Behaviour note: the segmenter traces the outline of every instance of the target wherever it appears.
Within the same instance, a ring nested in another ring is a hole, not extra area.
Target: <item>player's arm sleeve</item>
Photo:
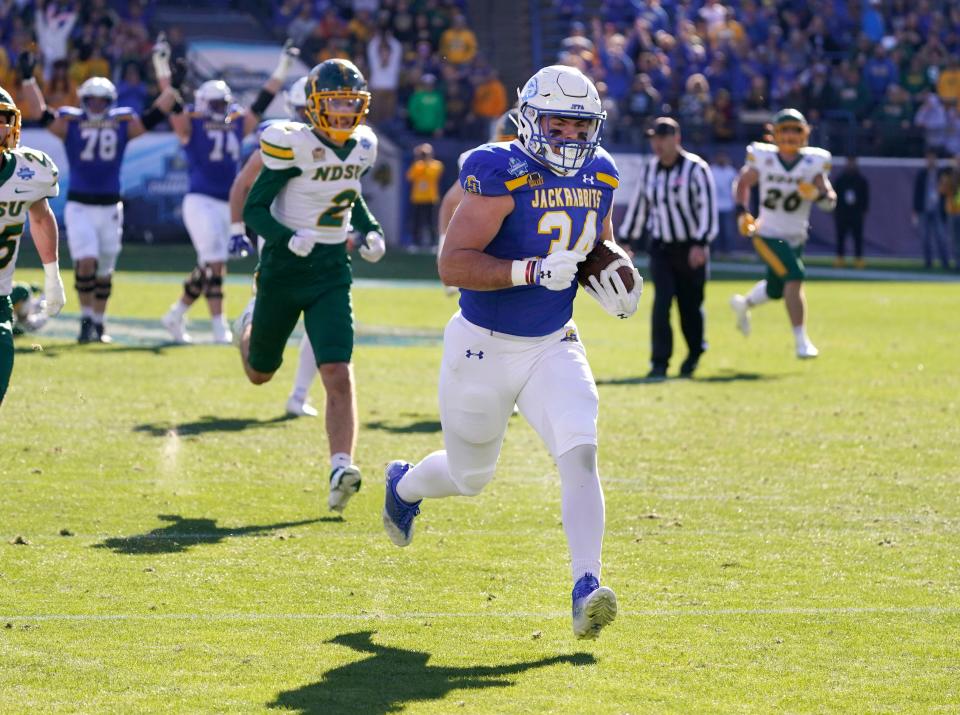
[[[288,181],[301,174],[301,170],[293,165],[281,171],[264,166],[252,187],[244,205],[243,218],[245,224],[268,242],[284,241],[289,239],[295,231],[276,220],[270,212],[271,204]]]
[[[465,192],[490,197],[506,195],[527,184],[531,176],[530,172],[515,177],[508,173],[505,166],[506,159],[502,158],[489,149],[481,147],[470,154],[464,163],[459,176],[460,183]]]
[[[371,231],[376,231],[382,235],[383,231],[382,227],[373,215],[366,203],[362,195],[358,195],[352,207],[351,222],[354,229],[365,235]]]
[[[295,166],[295,154],[291,136],[282,125],[271,125],[264,130],[260,139],[260,152],[265,168],[282,171]]]

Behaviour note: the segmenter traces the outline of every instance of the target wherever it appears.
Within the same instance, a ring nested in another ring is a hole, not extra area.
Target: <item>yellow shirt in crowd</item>
[[[470,30],[465,28],[461,29],[449,28],[442,34],[440,42],[440,55],[453,64],[462,64],[472,61],[477,51],[477,42],[475,34]]]
[[[937,93],[945,103],[949,104],[960,100],[960,69],[948,69],[941,73],[937,85]]]
[[[407,171],[407,178],[411,185],[410,201],[415,204],[430,204],[439,202],[439,182],[443,172],[443,164],[438,159],[416,160]]]

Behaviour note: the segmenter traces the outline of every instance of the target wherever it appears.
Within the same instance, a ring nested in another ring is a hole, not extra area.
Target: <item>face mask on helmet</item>
[[[201,85],[198,89],[195,96],[197,111],[209,118],[216,121],[223,121],[226,117],[232,98],[230,90],[227,84],[221,81],[211,80]]]
[[[91,118],[98,118],[104,115],[110,106],[110,100],[103,97],[91,96],[82,99],[83,107]]]
[[[530,152],[557,173],[567,175],[575,173],[594,155],[598,146],[603,119],[592,114],[578,113],[546,113],[528,105],[521,113],[521,126],[528,125],[524,144]]]
[[[784,122],[773,126],[773,143],[782,151],[789,153],[796,153],[807,144],[809,133],[809,126],[796,122]]]
[[[0,96],[0,145],[7,149],[13,149],[17,147],[19,143],[21,120],[21,116],[19,110],[10,102],[5,101]]]
[[[370,93],[347,90],[341,91],[327,91],[311,93],[307,99],[306,113],[309,120],[316,130],[326,135],[339,144],[345,142],[360,123],[367,112],[370,98]]]
[[[78,93],[82,106],[89,117],[93,119],[99,119],[103,117],[109,108],[116,100],[116,91],[114,85],[107,78],[95,77],[87,80],[79,87]]]

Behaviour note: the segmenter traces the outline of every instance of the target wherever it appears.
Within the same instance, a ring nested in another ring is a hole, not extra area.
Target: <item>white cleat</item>
[[[227,324],[226,319],[221,316],[212,320],[212,324],[213,340],[214,344],[219,344],[224,345],[233,343],[233,336],[231,331]]]
[[[819,351],[808,338],[803,344],[798,345],[796,353],[798,358],[803,359],[813,359],[818,357]]]
[[[333,470],[330,475],[330,491],[328,499],[328,505],[329,509],[338,513],[343,512],[350,498],[359,491],[361,484],[361,474],[358,467],[352,465],[345,468],[341,467]]]
[[[189,344],[193,342],[192,338],[186,331],[187,318],[185,314],[179,313],[173,306],[161,319],[161,323],[169,332],[174,343],[181,344]]]
[[[730,298],[730,305],[736,315],[737,327],[744,336],[749,336],[751,327],[749,306],[747,300],[743,295],[735,294]]]
[[[610,588],[601,586],[592,574],[587,574],[575,584],[573,591],[573,607],[572,611],[574,636],[579,639],[596,639],[603,628],[612,623],[616,616],[618,608],[615,594]]]
[[[231,339],[234,345],[239,348],[241,340],[247,325],[251,324],[255,301],[255,297],[250,299],[243,311],[234,321]]]
[[[308,416],[309,417],[318,417],[318,410],[306,401],[292,396],[287,401],[285,410],[287,414],[296,417]]]

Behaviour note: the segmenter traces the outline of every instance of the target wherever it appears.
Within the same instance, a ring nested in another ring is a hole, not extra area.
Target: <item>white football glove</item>
[[[373,231],[369,231],[361,241],[361,245],[358,251],[361,257],[368,262],[375,263],[379,261],[384,255],[386,251],[386,246],[384,238],[379,232]]]
[[[577,272],[578,264],[586,258],[584,254],[568,250],[552,252],[544,258],[539,260],[534,278],[534,283],[550,290],[559,291],[569,288]]]
[[[300,229],[288,240],[288,247],[291,252],[300,257],[305,257],[309,255],[318,241],[318,233],[309,229]]]
[[[66,295],[57,261],[43,264],[45,276],[45,283],[44,294],[46,302],[47,314],[51,317],[58,315],[66,303]]]
[[[627,291],[621,277],[617,272],[618,267],[625,266],[633,268],[626,260],[620,260],[612,264],[601,272],[600,279],[595,276],[590,276],[588,286],[584,286],[584,290],[599,303],[608,314],[623,319],[629,318],[636,312],[642,291],[642,278],[634,267],[634,285],[633,290]]]
[[[170,61],[171,53],[171,48],[166,38],[164,33],[160,33],[152,49],[151,58],[157,80],[171,77]]]
[[[283,83],[295,59],[299,57],[300,51],[294,44],[293,39],[287,39],[283,46],[277,65],[270,77]]]

